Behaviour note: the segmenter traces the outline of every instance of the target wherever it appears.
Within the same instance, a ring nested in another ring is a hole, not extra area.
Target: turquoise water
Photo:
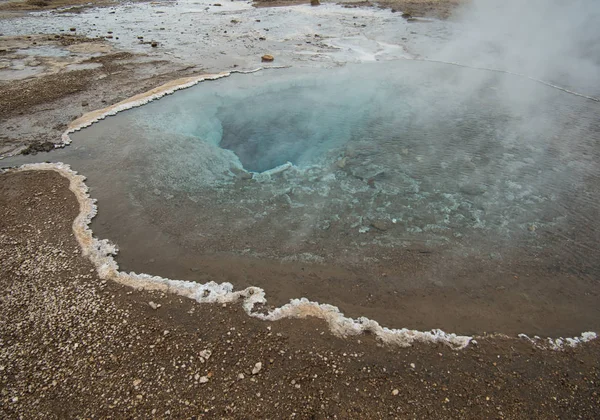
[[[273,215],[284,226],[286,216],[268,204],[277,199],[292,209],[303,208],[301,217],[310,219],[303,232],[339,222],[348,230],[364,233],[374,225],[402,227],[402,242],[387,234],[386,244],[401,244],[408,238],[447,242],[471,233],[495,235],[499,241],[526,235],[541,227],[592,220],[598,204],[598,104],[515,77],[428,63],[401,62],[352,66],[327,70],[274,70],[245,74],[203,83],[135,109],[125,111],[72,135],[73,145],[42,158],[66,161],[97,182],[96,188],[122,184],[121,196],[113,196],[111,201],[130,200],[150,208],[178,195],[192,208],[205,197],[218,194],[221,207],[246,207],[240,218],[250,225]],[[272,177],[258,174],[289,162],[294,166]],[[241,180],[246,171],[255,172],[253,180]]]
[[[411,288],[434,284],[468,292],[484,286],[505,291],[509,280],[529,278],[528,282],[511,284],[509,301],[529,312],[518,319],[540,318],[537,324],[516,331],[550,331],[555,322],[546,312],[567,301],[563,294],[568,286],[569,312],[596,295],[599,275],[600,131],[598,104],[518,77],[429,63],[404,61],[392,63],[377,63],[318,70],[286,69],[240,74],[200,84],[135,109],[119,113],[71,135],[73,144],[56,152],[6,160],[4,165],[35,161],[64,161],[88,177],[92,197],[98,198],[100,214],[92,227],[96,235],[116,242],[121,250],[118,259],[124,269],[182,278],[190,277],[203,257],[220,254],[269,261],[327,264],[398,274],[393,283],[373,285],[368,293],[381,293],[380,303],[391,315],[397,306],[386,287]],[[250,278],[246,280],[286,299],[306,292],[275,278]],[[336,302],[327,282],[316,281],[309,296],[323,302]],[[600,317],[591,302],[586,314],[589,323],[574,321],[591,329]],[[217,266],[215,273],[250,273],[252,264],[243,269]],[[497,304],[500,312],[506,309],[506,301],[485,297],[485,307]]]

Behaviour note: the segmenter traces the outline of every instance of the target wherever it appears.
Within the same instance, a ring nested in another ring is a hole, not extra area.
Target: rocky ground
[[[431,18],[445,19],[449,17],[454,9],[462,4],[466,3],[467,0],[384,0],[380,1],[342,0],[337,2],[345,7],[378,7],[391,9],[395,12],[399,12],[405,15],[406,18],[410,18],[427,17]],[[255,0],[255,6],[260,7],[286,6],[307,3],[307,0]],[[327,1],[322,1],[319,3],[327,3]]]
[[[563,351],[539,350],[524,340],[484,337],[462,351],[454,351],[443,345],[421,345],[408,348],[383,347],[367,335],[345,340],[332,336],[321,322],[311,320],[268,323],[249,318],[238,305],[201,305],[177,296],[144,292],[100,280],[90,262],[82,256],[70,226],[78,211],[78,203],[68,188],[68,181],[54,172],[24,172],[0,174],[0,417],[7,418],[253,418],[563,418],[598,418],[600,402],[600,341]]]
[[[198,68],[148,58],[143,55],[116,50],[104,40],[66,34],[56,34],[51,36],[40,35],[0,37],[0,56],[5,62],[22,59],[20,52],[29,48],[49,48],[64,49],[72,53],[67,57],[28,57],[23,65],[23,71],[33,68],[36,73],[30,77],[21,77],[18,70],[6,69],[4,75],[8,79],[0,83],[0,94],[4,99],[0,104],[0,118],[2,129],[0,133],[0,154],[23,151],[46,151],[59,141],[69,122],[86,112],[100,108],[153,88],[174,78],[183,77],[198,72]]]
[[[70,226],[79,208],[66,180],[50,171],[0,174],[0,417],[5,418],[192,418],[285,418],[598,418],[600,402],[600,341],[563,351],[540,350],[523,340],[479,337],[478,342],[457,353],[442,345],[421,345],[409,348],[383,347],[367,335],[347,340],[332,336],[321,321],[310,320],[267,323],[250,318],[237,306],[202,305],[168,294],[143,292],[99,280],[90,262],[81,255]],[[203,72],[202,62],[189,63],[151,55],[153,46],[143,45],[147,52],[117,49],[111,34],[98,38],[79,34],[68,27],[51,34],[0,35],[0,154],[29,149],[33,152],[51,148],[69,122],[89,110],[100,108],[156,86],[168,80]],[[71,12],[84,12],[91,4],[68,0],[0,2],[0,19],[26,16],[30,11],[77,5]],[[401,0],[378,4],[416,16],[446,17],[457,1]],[[20,50],[42,47],[70,51],[68,56],[25,55]],[[115,4],[99,0],[91,5],[109,6]],[[355,2],[347,7],[370,6]]]
[[[276,56],[274,65],[330,65],[363,60],[365,51],[384,57],[402,55],[406,47],[398,44],[417,39],[427,28],[418,23],[409,26],[399,12],[406,11],[412,16],[447,17],[460,0],[396,0],[377,4],[387,10],[380,10],[367,2],[347,1],[341,9],[314,8],[302,9],[292,22],[285,7],[274,12],[253,10],[248,2],[193,4],[194,11],[172,2],[140,3],[146,8],[136,14],[130,3],[101,0],[83,3],[78,0],[0,1],[0,93],[4,99],[0,105],[0,156],[20,152],[32,146],[29,151],[45,151],[59,141],[66,124],[84,113],[148,90],[170,80],[194,74],[237,69],[249,70],[261,65],[260,58],[265,52]],[[290,5],[294,3],[259,1],[254,6]],[[115,9],[124,4],[126,15]]]

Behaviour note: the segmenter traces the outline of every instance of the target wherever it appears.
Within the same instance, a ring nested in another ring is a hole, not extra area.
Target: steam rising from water
[[[560,0],[533,0],[529,1],[511,0],[502,1],[490,0],[474,0],[455,13],[456,31],[449,41],[430,45],[429,58],[453,61],[468,65],[488,67],[517,72],[587,92],[593,96],[600,94],[600,8],[600,3],[594,0],[576,0],[567,2]],[[467,90],[472,84],[467,81],[463,87]],[[526,91],[520,96],[529,96]]]
[[[464,252],[481,252],[481,240],[490,248],[502,243],[511,247],[523,240],[531,247],[545,247],[544,240],[533,232],[540,229],[586,230],[577,240],[586,248],[593,247],[599,233],[587,224],[596,211],[600,188],[592,180],[598,177],[598,104],[518,77],[429,63],[402,61],[323,70],[282,70],[235,76],[203,84],[111,118],[72,136],[87,154],[65,151],[65,159],[74,158],[82,165],[97,165],[96,157],[103,156],[99,182],[122,187],[114,189],[115,201],[130,200],[145,209],[160,211],[187,240],[218,250],[219,243],[190,237],[190,225],[208,237],[222,238],[225,231],[231,247],[239,252],[247,247],[244,240],[266,229],[277,238],[252,247],[256,253],[263,247],[282,259],[301,253],[316,254],[308,244],[324,235],[329,238],[327,253],[336,258],[349,247],[359,254],[364,233],[377,230],[378,236],[366,238],[379,247],[405,246],[415,242],[441,244],[469,238]],[[273,176],[268,171],[289,161],[294,166]],[[199,204],[211,220],[191,215]],[[341,248],[336,238],[347,237]],[[256,172],[251,182],[246,171]]]
[[[89,176],[97,194],[118,205],[114,218],[125,227],[145,228],[148,220],[177,238],[169,247],[183,251],[223,251],[314,262],[335,261],[342,264],[370,264],[393,260],[397,249],[415,247],[461,255],[468,266],[471,257],[505,260],[504,270],[515,260],[531,264],[534,278],[570,276],[573,293],[585,295],[582,284],[595,290],[600,272],[598,220],[600,196],[599,104],[516,76],[431,63],[402,61],[323,70],[282,70],[240,75],[204,84],[110,118],[72,136],[75,146],[54,155]],[[574,2],[571,11],[559,2],[507,2],[478,1],[460,15],[467,25],[448,43],[431,49],[430,58],[520,72],[595,96],[599,95],[599,28],[592,24],[600,8],[593,2]],[[157,240],[156,250],[165,245]]]

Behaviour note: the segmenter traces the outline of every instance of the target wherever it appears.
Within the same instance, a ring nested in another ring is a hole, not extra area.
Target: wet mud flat
[[[345,8],[330,4],[312,9],[308,4],[293,8],[256,8],[246,2],[228,2],[215,6],[207,0],[200,1],[116,3],[100,2],[86,2],[85,6],[74,0],[71,9],[68,1],[32,2],[5,2],[0,7],[2,26],[0,41],[0,92],[7,98],[0,107],[0,155],[11,154],[33,145],[32,151],[45,149],[60,141],[61,133],[70,121],[90,110],[100,108],[155,87],[168,80],[202,72],[218,72],[230,69],[254,69],[261,65],[261,56],[268,52],[276,57],[276,65],[329,66],[350,61],[403,56],[408,42],[423,42],[422,33],[436,32],[444,24],[431,21],[424,25],[408,23],[400,14],[371,7]],[[197,41],[204,45],[200,52],[196,47]]]
[[[390,417],[525,418],[596,418],[598,413],[600,374],[597,340],[566,351],[540,351],[524,340],[479,337],[478,342],[457,353],[442,345],[417,345],[409,348],[381,347],[367,335],[343,340],[330,335],[324,324],[309,319],[266,323],[247,317],[237,305],[203,305],[167,294],[143,292],[99,280],[91,263],[81,255],[70,225],[80,208],[65,179],[51,171],[0,174],[0,278],[1,286],[0,325],[3,332],[0,353],[0,411],[3,417],[46,417],[109,416],[138,418],[159,417],[244,418],[248,416],[386,418]]]
[[[563,105],[555,112],[566,118],[577,113],[580,121],[575,130],[534,104],[543,135],[527,133],[522,124],[531,120],[513,116],[529,109],[526,103],[515,110],[500,103],[502,82],[468,97],[473,103],[410,79],[409,67],[418,63],[401,65],[407,73],[388,109],[347,100],[343,109],[333,103],[318,109],[311,94],[301,94],[307,86],[335,84],[320,72],[288,89],[273,71],[212,81],[123,113],[71,135],[75,141],[69,148],[43,156],[68,163],[87,176],[93,198],[99,199],[100,213],[92,225],[95,235],[115,241],[121,251],[117,257],[121,269],[201,282],[231,282],[237,289],[255,285],[265,289],[270,304],[278,306],[300,296],[337,306],[349,317],[367,316],[391,327],[434,328],[465,334],[495,331],[515,335],[571,336],[598,328],[597,231],[589,221],[595,217],[598,193],[594,122],[589,104],[553,91]],[[302,105],[300,114],[284,111],[290,97]],[[440,105],[425,113],[418,107],[434,98]],[[337,74],[341,85],[355,68]],[[254,112],[266,106],[269,111],[262,117]],[[455,115],[444,115],[441,109],[456,109]],[[374,120],[365,109],[383,118]],[[267,179],[268,168],[278,168]]]

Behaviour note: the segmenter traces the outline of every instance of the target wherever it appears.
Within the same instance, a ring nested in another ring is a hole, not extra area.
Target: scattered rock
[[[259,373],[261,371],[262,367],[262,363],[261,362],[257,362],[259,363],[256,363],[252,370],[252,374],[255,375]]]
[[[384,219],[375,219],[377,220],[372,220],[369,225],[380,231],[387,231],[390,227],[389,221]]]
[[[320,5],[320,1],[318,0],[311,0],[311,3],[310,1],[311,6],[318,6]]]
[[[270,62],[274,61],[274,57],[272,55],[266,54],[261,57],[263,63],[264,62]]]
[[[485,187],[481,185],[475,184],[467,184],[460,187],[459,191],[467,195],[475,196],[484,194],[486,191]]]
[[[47,141],[43,142],[35,142],[31,144],[24,150],[22,152],[23,155],[34,155],[38,153],[39,152],[50,152],[48,151],[54,150],[55,146],[54,143]]]
[[[140,385],[142,381],[141,379],[137,379],[133,381],[134,388],[135,387],[136,387]]]
[[[211,357],[212,353],[210,350],[206,349],[201,351],[200,351],[199,355],[203,358],[207,360]]]
[[[203,376],[199,378],[199,383],[203,384],[208,382],[209,380],[207,376]]]
[[[243,380],[245,377],[243,373],[239,373],[241,374],[238,374],[237,378],[240,380]]]
[[[336,162],[336,166],[341,169],[345,168],[348,159],[349,158],[345,157],[337,161]]]
[[[398,389],[394,389],[392,392],[392,393],[393,396],[397,396],[399,394],[399,390]]]
[[[159,304],[157,304],[152,301],[151,300],[148,304],[152,309],[156,310],[162,306]]]
[[[83,101],[81,104],[82,107],[87,107],[89,105],[87,101]]]
[[[243,180],[249,180],[253,178],[253,174],[248,172],[244,172],[240,174],[240,178]]]
[[[69,29],[71,32],[75,32],[76,30],[76,28],[72,27]]]
[[[213,6],[221,7],[223,5],[219,3],[214,3]]]
[[[154,41],[151,42],[151,47],[156,48],[158,46],[158,42]]]

